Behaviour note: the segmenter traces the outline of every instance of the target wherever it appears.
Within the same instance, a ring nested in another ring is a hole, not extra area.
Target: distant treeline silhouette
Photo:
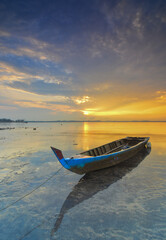
[[[3,118],[1,120],[0,118],[0,122],[10,122],[8,123],[13,122],[20,122],[21,123],[26,121],[22,120],[14,120]]]

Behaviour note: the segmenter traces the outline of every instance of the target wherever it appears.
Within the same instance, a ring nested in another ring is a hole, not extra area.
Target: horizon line
[[[127,121],[123,120],[124,121],[118,120],[32,120],[28,121],[30,120],[25,120],[25,122],[166,122],[166,120],[125,120]]]

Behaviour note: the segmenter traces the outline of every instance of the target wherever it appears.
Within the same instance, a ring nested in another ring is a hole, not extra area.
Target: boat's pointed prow
[[[70,168],[66,162],[66,160],[65,160],[61,150],[57,149],[53,147],[51,147],[52,150],[61,164],[62,164],[63,167],[69,170],[70,170]]]
[[[52,150],[60,162],[63,158],[64,160],[64,157],[61,151],[62,150],[57,149],[53,147],[51,147]]]

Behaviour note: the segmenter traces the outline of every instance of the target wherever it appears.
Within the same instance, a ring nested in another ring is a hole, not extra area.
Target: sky
[[[33,0],[24,1],[19,0],[0,0],[0,118],[52,121],[57,120],[71,120],[142,121],[146,120],[157,121],[166,121],[166,0],[160,0]]]

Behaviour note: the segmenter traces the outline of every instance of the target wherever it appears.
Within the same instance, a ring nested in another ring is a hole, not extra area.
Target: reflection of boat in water
[[[91,172],[84,175],[74,187],[73,189],[68,196],[63,204],[60,212],[53,229],[52,230],[52,235],[57,231],[59,227],[66,212],[80,203],[90,198],[97,193],[107,188],[112,184],[120,179],[139,165],[142,160],[150,153],[151,149],[152,148],[148,147],[143,149],[138,153],[138,154],[131,158],[123,162],[118,165],[105,169],[99,170],[95,172]]]

